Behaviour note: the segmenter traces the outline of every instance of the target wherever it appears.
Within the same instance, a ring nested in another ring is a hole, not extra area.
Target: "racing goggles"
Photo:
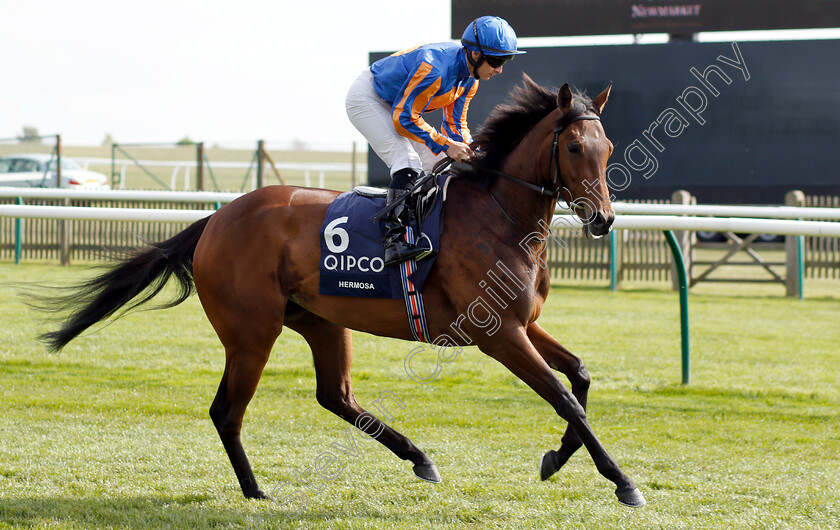
[[[500,67],[510,60],[514,57],[513,55],[497,56],[493,56],[485,55],[485,60],[489,66],[495,69]]]

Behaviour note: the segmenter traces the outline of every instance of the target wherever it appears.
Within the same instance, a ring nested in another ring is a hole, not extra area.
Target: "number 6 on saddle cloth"
[[[410,326],[417,341],[429,342],[421,293],[426,279],[433,265],[439,244],[446,185],[451,176],[437,172],[419,180],[407,198],[405,212],[409,212],[407,219],[401,219],[407,226],[406,237],[409,244],[419,239],[419,245],[428,245],[431,256],[421,260],[410,260],[391,267],[384,267],[384,248],[382,242],[384,231],[384,218],[389,210],[385,209],[385,190],[362,186],[338,196],[329,207],[321,231],[320,281],[319,292],[323,295],[405,299]]]

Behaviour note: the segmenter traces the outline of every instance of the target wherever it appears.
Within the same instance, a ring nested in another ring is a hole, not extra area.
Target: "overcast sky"
[[[426,42],[444,41],[450,39],[450,0],[292,0],[200,0],[146,0],[139,2],[88,0],[0,0],[0,138],[19,136],[24,125],[35,126],[42,135],[60,133],[66,145],[100,144],[108,132],[119,142],[174,142],[187,135],[196,142],[252,144],[257,139],[287,143],[298,139],[309,144],[349,144],[362,138],[349,123],[344,110],[345,90],[368,64],[368,52],[400,49]],[[611,42],[625,42],[630,36],[620,36]],[[540,39],[524,40],[531,45],[540,45]]]
[[[277,141],[350,142],[357,137],[344,112],[344,96],[349,85],[368,64],[368,52],[400,49],[420,43],[449,40],[450,0],[386,0],[302,1],[208,0],[196,1],[0,0],[0,138],[19,136],[24,125],[35,126],[41,134],[60,133],[67,144],[100,144],[107,132],[120,142],[177,141],[187,134],[194,140],[253,143],[258,138]]]

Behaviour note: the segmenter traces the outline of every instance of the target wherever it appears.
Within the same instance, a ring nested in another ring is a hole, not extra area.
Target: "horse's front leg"
[[[586,410],[590,378],[583,361],[560,344],[534,321],[527,328],[527,335],[540,355],[551,368],[564,374],[570,381],[573,394],[582,408]],[[540,462],[540,480],[546,480],[559,470],[582,445],[582,440],[570,423],[561,441],[561,447],[556,451],[550,450],[543,455]]]
[[[530,339],[526,327],[505,327],[497,332],[498,336],[490,337],[478,345],[486,353],[499,361],[549,403],[555,410],[577,433],[591,455],[598,470],[602,475],[617,485],[616,494],[621,503],[630,506],[643,506],[646,501],[632,480],[622,472],[615,460],[608,454],[586,419],[585,410],[578,400],[558,379],[553,373]]]

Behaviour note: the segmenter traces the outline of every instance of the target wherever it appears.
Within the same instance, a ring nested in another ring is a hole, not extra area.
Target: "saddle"
[[[382,243],[385,208],[385,190],[362,186],[338,196],[329,206],[320,233],[321,257],[320,270],[321,274],[320,293],[327,295],[384,298],[401,298],[403,290],[398,267],[384,267],[384,249]],[[422,239],[421,244],[437,251],[439,246],[443,207],[447,180],[447,176],[443,175],[419,182],[409,197],[408,205],[410,226],[406,233]],[[412,265],[411,281],[421,291],[425,278],[435,261],[435,254]],[[379,221],[371,223],[377,216]]]
[[[445,173],[451,164],[451,159],[446,159],[437,164],[432,172],[422,177],[415,182],[410,191],[402,200],[398,199],[391,204],[380,210],[371,218],[371,222],[376,223],[400,203],[405,202],[405,208],[400,219],[405,225],[414,229],[416,234],[422,234],[422,224],[428,217],[434,208],[440,189],[437,177]],[[385,198],[387,191],[386,189],[364,186],[357,186],[352,191],[358,195],[370,198]]]
[[[320,293],[324,295],[404,299],[411,329],[416,340],[428,342],[429,336],[422,297],[423,286],[433,266],[440,241],[443,205],[448,178],[443,171],[436,171],[417,182],[406,196],[406,207],[402,209],[407,212],[406,235],[413,244],[415,238],[424,239],[432,254],[421,261],[409,260],[392,267],[384,267],[382,242],[383,218],[391,208],[383,207],[387,190],[363,186],[338,196],[329,207],[321,231]]]

